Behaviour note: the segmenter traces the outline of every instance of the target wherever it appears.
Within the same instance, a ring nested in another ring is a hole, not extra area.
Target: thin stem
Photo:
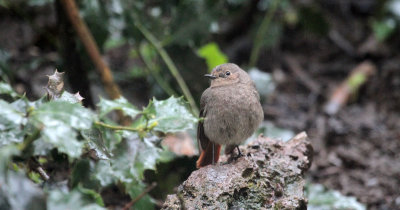
[[[39,136],[41,129],[36,129],[34,133],[26,137],[25,141],[23,143],[20,147],[20,150],[23,151],[27,149],[35,140],[39,138]]]
[[[107,128],[115,130],[124,130],[138,132],[146,130],[148,128],[136,128],[124,126],[120,126],[107,124],[99,121],[95,121],[97,122],[94,122],[94,124]]]
[[[272,19],[278,7],[280,0],[273,0],[271,3],[269,10],[267,11],[265,16],[257,32],[254,42],[253,47],[251,52],[249,65],[250,67],[254,67],[257,63],[259,56],[260,50],[262,46],[262,41],[267,37],[265,37]]]
[[[154,35],[144,27],[136,20],[135,25],[138,29],[143,35],[155,48],[167,66],[173,76],[174,76],[178,83],[182,91],[189,103],[192,109],[193,113],[197,116],[199,113],[199,111],[195,102],[185,82],[179,72],[177,68],[168,54],[157,39],[156,39]]]
[[[154,65],[152,65],[151,61],[150,61],[145,57],[140,49],[137,49],[140,59],[143,61],[147,68],[150,73],[156,81],[161,88],[169,95],[171,96],[173,95],[177,95],[174,90],[170,87],[168,83],[164,82],[166,81],[162,79],[160,75],[156,70]]]

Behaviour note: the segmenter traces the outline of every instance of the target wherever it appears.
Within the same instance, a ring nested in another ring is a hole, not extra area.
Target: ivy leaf
[[[92,125],[94,118],[94,116],[90,110],[86,109],[79,104],[73,104],[61,101],[52,101],[42,105],[31,113],[31,119],[33,124],[40,128],[43,127],[41,132],[44,141],[50,143],[61,151],[73,158],[80,156],[83,145],[83,142],[77,141],[77,130],[89,129]]]
[[[209,43],[201,47],[198,51],[199,56],[204,59],[205,59],[209,70],[211,70],[218,65],[223,64],[228,62],[228,57],[222,52],[221,51],[216,43],[212,42],[213,43]]]
[[[125,98],[121,96],[121,97],[115,100],[109,100],[102,98],[100,98],[100,102],[96,105],[100,108],[100,117],[103,117],[110,112],[114,110],[120,110],[126,115],[130,116],[131,118],[135,118],[140,112],[135,106],[128,102]]]
[[[199,118],[194,117],[192,113],[188,110],[186,104],[182,98],[175,98],[173,96],[166,100],[159,101],[154,98],[153,100],[143,112],[150,118],[149,124],[158,124],[154,128],[154,130],[159,131],[165,133],[182,131],[194,128],[195,122],[196,124]]]

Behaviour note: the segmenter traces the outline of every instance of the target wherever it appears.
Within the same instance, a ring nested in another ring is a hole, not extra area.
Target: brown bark
[[[84,46],[88,54],[95,65],[100,75],[106,91],[110,98],[113,99],[119,98],[121,94],[118,86],[114,82],[112,74],[110,69],[107,65],[103,60],[96,44],[93,37],[85,23],[79,15],[79,11],[74,0],[60,0],[73,26]]]

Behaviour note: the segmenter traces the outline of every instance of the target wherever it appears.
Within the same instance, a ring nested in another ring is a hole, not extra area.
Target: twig
[[[280,0],[274,0],[271,4],[269,9],[266,13],[264,18],[257,32],[254,42],[250,57],[249,66],[252,67],[256,65],[259,57],[259,53],[262,46],[263,39],[267,38],[265,37],[272,19],[278,7]]]
[[[132,206],[144,196],[158,185],[156,184],[158,183],[154,182],[149,186],[144,190],[144,191],[131,201],[127,204],[125,206],[123,209],[124,210],[129,210],[131,206]]]
[[[36,169],[36,170],[40,175],[42,178],[43,179],[47,181],[48,179],[49,181],[49,177],[50,178],[41,166],[38,166]]]
[[[161,88],[169,95],[172,96],[172,95],[176,95],[175,91],[170,87],[168,83],[163,80],[158,72],[156,72],[155,66],[143,55],[142,51],[138,48],[137,49],[138,53],[140,58],[146,66],[151,75],[152,75]]]
[[[331,30],[328,35],[329,38],[340,48],[349,55],[352,56],[356,53],[353,52],[355,52],[354,48],[349,41],[344,38],[337,30]]]
[[[182,91],[189,103],[193,112],[196,116],[200,113],[195,102],[185,82],[179,72],[177,68],[168,54],[157,39],[156,39],[154,35],[143,26],[136,19],[135,24],[135,25],[138,29],[143,35],[155,48],[160,55],[161,57],[176,80]]]
[[[341,107],[345,105],[350,97],[352,95],[356,94],[361,86],[365,83],[370,76],[376,72],[376,66],[372,63],[368,61],[364,61],[358,65],[352,70],[350,75],[346,79],[346,80],[342,82],[340,86],[336,87],[329,99],[329,101],[325,104],[324,109],[325,112],[330,115],[335,115],[339,111]]]
[[[320,85],[317,83],[312,79],[308,75],[302,68],[296,59],[295,59],[291,56],[285,56],[284,58],[289,67],[289,68],[297,77],[304,85],[314,93],[319,94],[320,92]]]
[[[91,59],[97,68],[98,72],[100,73],[101,79],[104,85],[105,85],[105,89],[110,98],[115,99],[119,98],[121,94],[118,85],[114,82],[112,74],[110,69],[107,65],[103,60],[100,53],[98,48],[90,31],[85,23],[79,15],[79,12],[76,4],[74,0],[61,0],[62,5],[63,5],[68,16],[71,22]]]

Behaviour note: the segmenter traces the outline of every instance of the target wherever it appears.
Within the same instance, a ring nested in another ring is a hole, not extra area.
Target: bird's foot
[[[238,151],[237,155],[234,155],[236,154],[232,151],[230,158],[229,157],[228,162],[237,161],[240,157],[244,156],[241,152],[239,148],[239,146],[236,146],[237,151]]]

